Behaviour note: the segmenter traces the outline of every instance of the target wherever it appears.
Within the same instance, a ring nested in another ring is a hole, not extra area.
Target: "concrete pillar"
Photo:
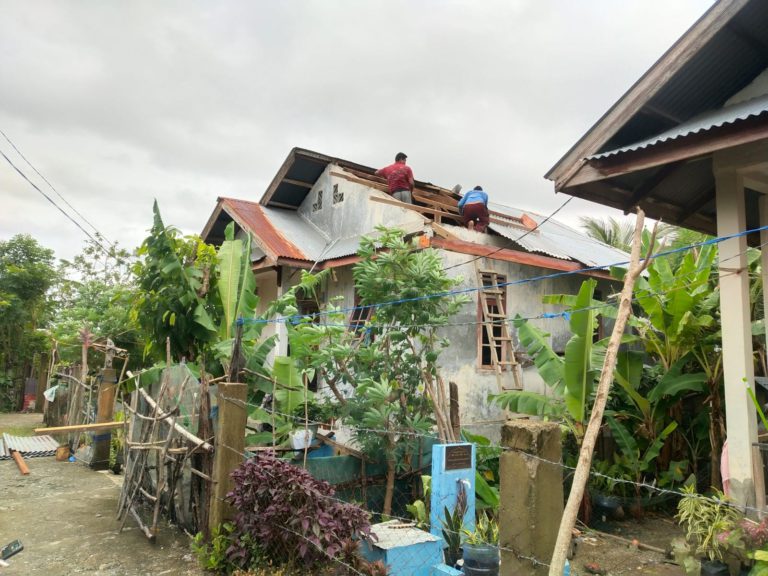
[[[754,383],[754,375],[749,294],[749,281],[746,256],[747,240],[745,235],[719,243],[719,261],[723,364],[725,387],[725,401],[731,495],[736,502],[742,505],[755,505],[755,496],[752,457],[752,443],[757,440],[756,425],[756,412],[747,393],[745,382]],[[717,236],[726,236],[746,230],[746,216],[745,193],[742,176],[735,170],[721,170],[715,174],[716,184]]]
[[[501,576],[516,576],[522,574],[548,574],[548,569],[537,562],[549,563],[553,552],[564,507],[563,480],[562,468],[559,464],[562,454],[560,426],[553,423],[528,420],[511,420],[502,427],[502,446],[506,449],[500,459],[500,517]]]

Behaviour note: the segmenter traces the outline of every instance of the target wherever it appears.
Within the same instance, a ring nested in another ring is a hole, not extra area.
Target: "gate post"
[[[558,424],[529,420],[509,420],[502,428],[502,445],[505,450],[500,459],[500,506],[499,511],[501,562],[501,576],[527,574],[548,574],[548,568],[537,562],[549,563],[553,552],[564,507],[563,476],[560,463],[562,455],[561,430]]]

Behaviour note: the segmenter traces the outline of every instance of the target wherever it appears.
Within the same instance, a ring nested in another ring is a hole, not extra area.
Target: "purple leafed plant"
[[[234,539],[227,556],[240,565],[248,565],[251,550],[240,542],[254,541],[268,558],[278,563],[298,558],[306,567],[317,567],[335,559],[347,562],[353,559],[348,558],[351,541],[370,537],[370,525],[368,513],[357,506],[335,500],[333,488],[326,482],[315,479],[305,469],[297,467],[270,454],[260,454],[244,463],[231,474],[236,486],[226,497],[236,510]]]

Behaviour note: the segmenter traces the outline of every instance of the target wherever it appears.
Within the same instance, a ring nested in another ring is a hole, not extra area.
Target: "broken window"
[[[478,326],[478,344],[480,355],[480,364],[482,368],[495,368],[493,350],[495,349],[497,362],[506,362],[506,348],[503,344],[503,332],[502,323],[507,321],[506,318],[499,318],[494,316],[502,314],[506,311],[506,288],[500,288],[495,292],[478,292],[479,298],[484,298],[488,308],[489,318],[485,317],[482,301],[478,300],[478,318],[480,322]],[[507,281],[506,275],[496,274],[496,281],[498,285],[505,285]],[[489,335],[486,323],[492,323],[492,339]],[[483,277],[483,284],[487,286],[492,285]],[[506,365],[502,365],[501,369],[506,371],[510,367]]]
[[[333,204],[336,204],[344,201],[344,193],[338,191],[338,184],[334,184],[333,187]]]

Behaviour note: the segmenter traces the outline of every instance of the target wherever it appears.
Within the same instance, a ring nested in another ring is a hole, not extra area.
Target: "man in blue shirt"
[[[475,188],[466,193],[458,203],[458,207],[463,220],[464,225],[468,227],[470,222],[474,222],[474,229],[480,232],[485,232],[489,223],[489,214],[487,206],[488,200],[488,196],[483,190],[481,186],[475,186]]]

